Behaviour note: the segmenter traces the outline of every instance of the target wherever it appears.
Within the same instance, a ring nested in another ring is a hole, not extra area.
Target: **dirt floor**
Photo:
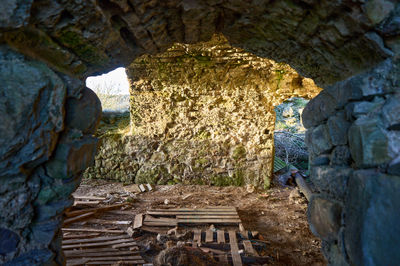
[[[297,188],[290,187],[282,188],[273,188],[265,192],[258,192],[250,187],[217,187],[194,185],[176,185],[156,186],[154,191],[134,194],[126,192],[126,188],[123,184],[101,180],[84,180],[74,195],[84,196],[100,196],[107,197],[109,203],[117,203],[127,201],[133,203],[126,209],[136,213],[144,213],[147,209],[164,208],[200,208],[210,206],[235,206],[245,229],[251,231],[258,231],[261,235],[260,239],[265,246],[264,256],[270,258],[268,265],[326,265],[326,262],[320,250],[320,240],[313,236],[309,229],[306,217],[307,202],[298,192]],[[131,219],[121,212],[120,220]],[[153,255],[160,251],[154,251]]]

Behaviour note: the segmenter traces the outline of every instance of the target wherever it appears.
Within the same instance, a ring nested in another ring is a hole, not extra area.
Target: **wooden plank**
[[[167,222],[159,222],[153,221],[155,222],[144,222],[143,225],[153,227],[173,227],[177,226],[177,222],[173,223]]]
[[[229,238],[230,242],[232,259],[233,263],[234,266],[241,266],[242,264],[240,255],[236,236],[236,232],[231,230],[228,231],[229,235]]]
[[[226,212],[232,212],[236,214],[237,213],[236,209],[226,209],[204,208],[195,209],[187,208],[175,208],[171,209],[153,209],[148,211],[165,212],[178,212],[176,213],[185,212],[214,212],[212,213],[219,212],[223,213]]]
[[[100,212],[109,210],[122,207],[127,205],[130,203],[121,203],[123,204],[118,204],[102,207],[86,209],[73,211],[68,212],[64,212],[67,217],[74,217],[85,213],[92,212]]]
[[[93,223],[97,224],[114,225],[129,225],[133,222],[131,221],[116,221],[100,219],[91,219],[86,222],[89,223],[93,224]]]
[[[248,239],[248,231],[245,230],[243,225],[241,224],[243,223],[239,223],[239,228],[240,234],[241,234],[243,238]]]
[[[194,231],[193,246],[194,247],[200,246],[201,244],[201,230],[196,228]]]
[[[137,243],[135,242],[127,242],[129,243],[124,243],[112,245],[112,248],[118,249],[119,248],[128,247],[137,246]]]
[[[133,228],[135,229],[140,228],[143,224],[143,214],[137,214],[135,217],[134,224]]]
[[[202,216],[212,215],[223,216],[237,216],[237,213],[235,212],[210,212],[206,211],[202,212],[173,212],[155,211],[147,211],[147,214],[155,216],[178,216],[183,215]]]
[[[218,230],[217,233],[217,243],[225,243],[225,231],[223,230]]]
[[[89,243],[81,243],[65,245],[62,245],[62,249],[67,249],[80,248],[95,247],[111,245],[123,243],[130,241],[126,239],[118,239],[120,240],[105,241],[101,242]]]
[[[84,228],[62,228],[62,231],[65,232],[93,232],[106,233],[110,233],[121,234],[126,233],[122,230],[114,230],[102,229]]]
[[[176,218],[181,219],[216,219],[220,218],[227,219],[239,219],[241,218],[237,215],[226,215],[228,216],[212,215],[203,214],[197,215],[188,215],[184,214],[186,215],[177,215]]]
[[[124,215],[128,215],[133,216],[134,214],[132,210],[109,210],[105,213],[103,213],[108,215],[109,214]]]
[[[144,222],[173,222],[171,223],[175,222],[176,224],[176,219],[174,218],[164,218],[166,217],[158,218],[154,217],[150,215],[146,215],[144,219]]]
[[[63,235],[63,238],[64,240],[69,239],[78,239],[76,238],[83,239],[93,237],[99,236],[101,234],[99,233],[92,233],[90,234],[67,234]]]
[[[131,251],[127,250],[125,251],[121,251],[116,249],[108,248],[95,248],[93,249],[73,250],[67,250],[63,251],[65,256],[70,258],[79,257],[92,256],[90,257],[101,256],[114,256],[129,255],[138,254],[141,252],[139,251]]]
[[[167,232],[171,229],[168,227],[159,227],[147,226],[143,225],[140,229],[141,230],[149,232],[162,234],[167,234]]]
[[[81,196],[73,195],[74,199],[92,200],[103,200],[107,199],[105,197],[89,196]]]
[[[67,266],[74,266],[81,265],[85,265],[89,260],[85,258],[80,258],[82,259],[71,260],[67,260],[66,263]]]
[[[209,230],[206,230],[206,237],[205,242],[210,243],[208,242],[213,242],[213,233],[214,233],[211,229],[207,229]]]
[[[97,205],[101,202],[99,201],[76,201],[75,199],[73,206],[84,205],[91,205],[89,206]]]
[[[236,207],[228,206],[207,206],[207,209],[231,209],[236,210]]]
[[[116,261],[90,261],[83,264],[85,265],[115,265],[116,263]],[[120,262],[124,264],[127,263],[130,265],[144,264],[146,262],[143,260],[123,260]],[[80,264],[80,265],[84,265],[82,264]]]
[[[86,213],[70,218],[64,220],[63,225],[65,225],[76,222],[77,221],[83,220],[88,218],[94,215],[97,212],[90,212]]]
[[[69,244],[82,243],[99,242],[104,241],[108,241],[122,239],[129,239],[131,238],[127,235],[123,235],[125,236],[107,236],[94,238],[90,238],[84,239],[86,238],[79,239],[62,240],[62,244]]]
[[[82,254],[91,253],[101,254],[104,253],[109,252],[113,253],[121,251],[119,250],[108,247],[102,248],[94,247],[92,248],[88,248],[76,250],[63,250],[63,253],[67,256],[81,256]]]
[[[200,224],[204,223],[209,224],[234,224],[236,225],[242,221],[239,219],[224,219],[218,218],[220,219],[178,219],[178,224]]]
[[[98,261],[118,261],[135,260],[142,260],[142,257],[140,256],[114,256],[110,257],[104,256],[102,257],[87,257],[84,259],[88,259],[89,262]]]
[[[258,254],[254,249],[252,245],[250,240],[244,240],[243,242],[244,248],[246,253],[253,256],[258,256]]]

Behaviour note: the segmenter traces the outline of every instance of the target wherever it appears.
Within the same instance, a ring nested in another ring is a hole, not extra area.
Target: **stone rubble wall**
[[[309,203],[308,214],[311,229],[315,235],[323,239],[323,251],[331,265],[392,265],[400,260],[400,256],[397,249],[400,243],[400,231],[399,227],[400,215],[400,69],[399,59],[392,60],[388,59],[374,68],[325,89],[305,107],[303,114],[303,122],[307,130],[306,141],[309,148],[311,165],[311,180],[316,188],[317,193]]]
[[[134,154],[132,161],[137,163],[136,183],[187,183],[225,185],[238,185],[251,184],[255,186],[268,188],[272,174],[274,149],[273,136],[276,116],[273,107],[294,96],[313,98],[321,90],[309,79],[303,78],[287,65],[257,57],[240,49],[231,47],[222,35],[215,35],[211,41],[194,45],[176,44],[165,53],[153,56],[144,56],[137,59],[126,69],[131,85],[131,127],[132,133],[127,150]]]

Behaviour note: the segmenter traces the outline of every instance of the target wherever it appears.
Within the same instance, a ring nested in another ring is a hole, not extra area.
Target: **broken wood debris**
[[[114,209],[119,208],[130,204],[128,203],[120,203],[122,204],[118,204],[106,206],[102,207],[85,209],[81,210],[71,211],[65,212],[65,215],[68,217],[74,217],[83,214],[91,212],[96,212],[96,213]]]

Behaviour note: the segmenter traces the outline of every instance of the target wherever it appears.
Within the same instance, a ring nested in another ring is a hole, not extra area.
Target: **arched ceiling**
[[[153,54],[164,51],[174,43],[193,43],[209,40],[215,32],[222,32],[233,46],[241,47],[259,56],[288,63],[303,75],[312,78],[321,86],[334,83],[372,66],[394,54],[385,46],[385,42],[400,32],[399,12],[400,6],[396,0],[321,0],[207,0],[203,1],[191,0],[100,0],[94,1],[68,0],[10,0],[6,8],[0,11],[0,43],[5,42],[21,52],[45,61],[59,71],[81,77],[109,70],[117,66],[129,64],[137,56],[147,53]]]

